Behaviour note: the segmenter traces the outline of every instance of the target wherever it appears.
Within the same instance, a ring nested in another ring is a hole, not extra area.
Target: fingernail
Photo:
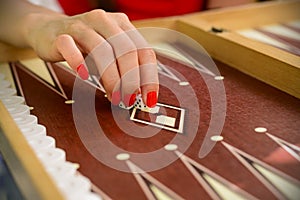
[[[119,104],[121,100],[121,95],[120,91],[116,91],[112,93],[112,98],[111,103],[114,105],[119,105]]]
[[[89,76],[88,72],[86,68],[83,64],[80,64],[76,69],[78,74],[83,80],[87,80]]]
[[[124,101],[126,102],[124,102],[127,107],[128,107],[132,106],[135,102],[136,98],[136,94],[128,94],[130,95],[125,95],[124,97]]]
[[[148,92],[147,95],[147,106],[151,108],[156,106],[157,100],[157,95],[156,91],[151,91],[153,92]]]

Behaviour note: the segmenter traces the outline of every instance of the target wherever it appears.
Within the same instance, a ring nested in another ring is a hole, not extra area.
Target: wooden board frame
[[[0,149],[3,156],[13,176],[16,183],[25,199],[36,199],[51,200],[55,199],[60,200],[64,199],[61,193],[33,151],[25,138],[8,112],[0,100]]]
[[[300,19],[300,1],[295,1],[281,1],[258,3],[230,8],[221,9],[169,18],[133,22],[138,27],[143,27],[152,26],[173,29],[185,34],[200,43],[212,57],[245,73],[277,88],[295,97],[300,98],[300,57],[272,46],[246,38],[235,31],[271,24],[288,22]],[[222,30],[226,30],[220,33],[215,33],[211,31],[212,27],[224,29]]]

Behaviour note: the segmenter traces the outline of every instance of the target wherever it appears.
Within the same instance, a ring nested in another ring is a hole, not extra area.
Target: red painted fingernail
[[[157,102],[157,95],[156,91],[151,91],[153,92],[148,92],[147,95],[147,106],[151,108],[155,107]]]
[[[83,64],[80,64],[76,69],[78,74],[83,80],[87,80],[89,76],[88,72],[86,68]]]
[[[112,98],[111,103],[114,105],[119,105],[119,104],[121,100],[121,95],[120,91],[116,91],[112,93]]]
[[[127,107],[132,106],[135,102],[136,98],[136,94],[128,94],[130,95],[125,95],[124,98],[124,103]]]

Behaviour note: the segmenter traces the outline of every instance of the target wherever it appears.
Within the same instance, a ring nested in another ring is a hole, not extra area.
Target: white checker
[[[125,105],[122,101],[119,103],[119,107],[127,110],[131,109],[134,105],[127,107]]]
[[[28,106],[26,105],[19,105],[15,106],[8,106],[6,107],[8,111],[11,115],[13,118],[18,116],[25,115],[30,115],[30,110]]]
[[[62,163],[66,161],[66,152],[64,150],[57,148],[53,148],[55,149],[48,149],[42,150],[37,152],[37,157],[41,160],[45,167],[48,167],[50,165],[54,165],[60,163]]]
[[[47,136],[39,136],[41,137],[37,137],[28,139],[28,142],[31,146],[35,152],[37,152],[41,150],[55,148],[55,139],[53,137]]]
[[[136,100],[134,104],[134,107],[143,111],[147,111],[146,112],[150,110],[151,109],[147,107],[145,103],[144,105],[144,102],[143,102],[141,94],[139,94],[136,96]]]
[[[87,199],[83,196],[91,191],[91,183],[89,179],[81,175],[75,175],[63,180],[64,181],[58,182],[58,187],[62,192],[65,197],[65,199],[69,200],[74,199],[74,200],[81,199]]]
[[[156,106],[152,108],[149,107],[143,102],[141,94],[139,94],[136,99],[134,106],[137,109],[141,110],[141,111],[150,113],[154,114],[159,112],[159,108],[160,107]]]
[[[38,124],[34,124],[34,125],[23,126],[19,126],[20,129],[24,136],[28,139],[30,139],[42,136],[46,136],[46,127],[42,125]]]
[[[121,108],[125,108],[124,109],[126,108],[125,104],[121,101],[119,104],[120,109]]]
[[[59,164],[50,166],[46,168],[47,172],[57,181],[62,181],[64,179],[75,175],[77,168],[73,165],[75,164],[67,161]]]
[[[11,88],[4,88],[0,90],[0,99],[4,97],[13,96],[17,94],[17,91],[15,89]]]
[[[9,81],[4,80],[0,80],[0,89],[9,88],[11,85]]]
[[[38,120],[36,116],[32,115],[21,115],[23,116],[19,116],[13,117],[14,120],[18,126],[24,126],[37,124]]]
[[[158,117],[157,115],[156,122],[157,123],[158,123],[169,126],[174,127],[175,125],[176,120],[175,118],[163,115],[159,115]]]
[[[24,97],[18,96],[9,96],[1,98],[1,100],[6,107],[8,107],[18,105],[25,104],[25,101]]]

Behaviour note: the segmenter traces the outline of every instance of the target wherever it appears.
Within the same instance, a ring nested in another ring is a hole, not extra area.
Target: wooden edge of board
[[[22,194],[27,200],[33,199],[54,200],[60,200],[64,199],[62,195],[55,184],[47,173],[39,160],[29,145],[26,139],[21,132],[10,115],[1,101],[0,102],[0,149],[3,156],[12,174],[14,179]]]
[[[36,53],[30,48],[22,48],[14,47],[10,45],[4,43],[0,41],[0,62],[3,62],[16,61],[30,58],[34,58],[37,57]]]
[[[188,23],[185,21],[178,21],[177,27],[179,31],[187,35],[195,40],[204,47],[204,48],[212,57],[241,71],[247,74],[279,89],[295,97],[300,98],[300,67],[299,58],[296,56],[271,46],[254,41],[250,42],[248,38],[241,39],[242,37],[234,33],[228,33],[214,34]]]
[[[158,18],[148,19],[132,21],[132,23],[135,27],[139,28],[148,27],[156,27],[172,29],[176,29],[176,21],[181,17],[179,16],[173,16],[175,17],[170,17]]]
[[[274,23],[282,23],[291,21],[300,18],[300,0],[288,0],[284,1],[274,1],[254,3],[226,8],[215,9],[196,13],[188,14],[179,18],[183,20],[190,22],[195,23],[200,20],[203,20],[210,24],[218,28],[222,28],[231,30],[238,30],[262,26],[267,25]]]
[[[224,8],[174,17],[136,21],[135,24],[138,27],[159,27],[172,29],[187,35],[195,40],[214,58],[239,70],[240,71],[283,91],[295,97],[300,98],[300,62],[298,56],[272,46],[256,41],[249,39],[238,34],[235,29],[244,28],[250,28],[271,23],[281,23],[286,22],[300,18],[300,12],[297,12],[297,8],[300,7],[300,0],[288,0],[283,2],[281,1],[263,2],[250,4],[228,8]],[[218,27],[218,24],[227,31],[216,34],[209,31],[214,26]],[[256,15],[245,20],[245,15],[251,13]],[[229,25],[234,23],[238,20],[238,25]],[[230,26],[228,31],[227,25]]]

